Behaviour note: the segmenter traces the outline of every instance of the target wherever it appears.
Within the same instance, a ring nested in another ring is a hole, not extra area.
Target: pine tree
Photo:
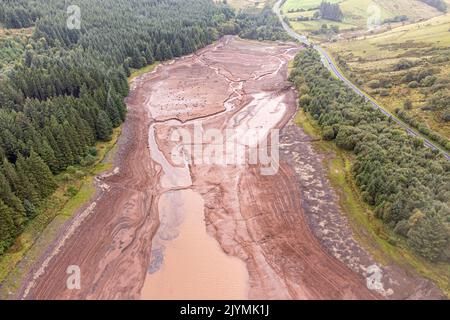
[[[32,150],[29,157],[26,160],[26,165],[29,173],[34,177],[34,181],[36,181],[35,189],[39,194],[41,199],[44,199],[54,192],[57,186],[56,182],[49,168],[45,163],[34,150]]]
[[[53,172],[55,173],[59,172],[65,168],[64,165],[65,161],[64,156],[61,151],[56,141],[50,128],[46,127],[43,131],[44,131],[44,135],[46,138],[50,146],[54,153],[55,159],[55,165],[53,166],[49,166],[51,167]]]
[[[48,166],[52,172],[57,172],[57,162],[54,151],[53,150],[46,139],[44,139],[38,151],[38,152],[40,156]]]
[[[29,171],[24,157],[19,154],[15,165],[17,176],[17,192],[19,196],[23,201],[27,200],[31,202],[31,203],[35,205],[39,203],[40,199],[39,195],[36,189],[35,189],[38,184],[38,182],[35,178]]]
[[[108,116],[105,111],[101,110],[98,115],[96,126],[97,138],[100,140],[104,141],[108,141],[111,139],[112,131],[112,124]]]
[[[141,58],[141,54],[137,48],[134,48],[133,51],[131,58],[132,60],[131,66],[136,69],[143,67],[142,61]]]
[[[408,244],[417,252],[424,257],[432,261],[437,260],[448,243],[448,235],[446,229],[443,224],[435,214],[431,214],[427,215],[424,215],[418,219],[411,228],[407,235],[408,235]]]
[[[80,134],[78,134],[74,128],[70,125],[68,121],[65,121],[63,125],[62,124],[63,130],[64,134],[65,132],[66,141],[68,141],[69,145],[75,161],[77,160],[77,157],[84,155],[85,151],[85,149],[83,145],[80,140],[81,138]],[[74,163],[69,163],[72,164]]]
[[[174,43],[172,51],[174,56],[176,57],[180,57],[183,53],[182,44],[179,38],[177,38]]]
[[[31,67],[32,62],[33,58],[33,55],[30,49],[27,49],[25,52],[25,56],[24,60],[25,64],[27,67]]]
[[[146,64],[150,65],[151,64],[154,62],[154,57],[151,48],[151,46],[146,46],[145,50],[144,51],[144,56],[146,60]]]
[[[19,228],[22,226],[26,219],[25,210],[21,202],[17,197],[12,191],[10,186],[5,176],[0,172],[0,199],[8,206],[14,210],[14,214],[13,218],[15,226]]]
[[[16,172],[15,167],[5,158],[3,161],[2,165],[2,169],[3,173],[7,180],[12,190],[13,191],[17,194],[19,179]]]
[[[121,123],[122,122],[121,115],[119,112],[118,108],[120,108],[120,105],[116,105],[114,89],[111,87],[108,92],[106,104],[106,110],[110,118],[113,127],[118,127]]]
[[[66,134],[62,125],[58,124],[53,124],[52,132],[59,150],[61,151],[60,158],[58,159],[60,162],[60,167],[63,169],[72,164],[75,163],[75,157],[71,149],[70,143],[67,139]]]
[[[0,255],[4,253],[9,247],[13,240],[17,230],[14,224],[13,217],[13,210],[9,207],[0,199]]]

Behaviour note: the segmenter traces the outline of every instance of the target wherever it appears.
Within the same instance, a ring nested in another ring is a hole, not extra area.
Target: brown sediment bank
[[[381,297],[376,291],[368,289],[364,275],[348,266],[323,248],[309,228],[304,200],[295,165],[282,156],[279,163],[279,170],[273,175],[262,175],[261,165],[248,163],[220,164],[209,161],[177,164],[174,160],[174,150],[185,150],[188,146],[172,140],[170,136],[182,129],[192,134],[195,126],[200,126],[204,132],[214,129],[220,133],[232,128],[236,141],[244,141],[256,130],[264,133],[285,127],[296,111],[296,94],[287,80],[287,64],[299,49],[295,45],[246,41],[233,37],[225,37],[216,43],[193,54],[160,66],[154,71],[135,79],[127,103],[129,111],[119,143],[114,171],[97,179],[98,192],[92,201],[66,227],[60,238],[36,266],[20,293],[19,298],[34,299],[184,299],[197,298],[228,299],[371,299]],[[71,265],[80,266],[82,287],[78,290],[66,289],[67,269]],[[205,150],[212,142],[204,141],[195,146]]]

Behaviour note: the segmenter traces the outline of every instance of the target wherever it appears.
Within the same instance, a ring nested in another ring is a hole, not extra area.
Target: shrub
[[[432,261],[436,261],[439,257],[447,244],[447,232],[442,222],[434,215],[425,215],[421,217],[416,221],[408,232],[408,244],[420,255]]]
[[[419,85],[420,84],[416,81],[411,81],[408,85],[409,88],[417,88]]]
[[[311,97],[307,94],[305,94],[301,96],[299,100],[299,103],[301,107],[307,106],[309,105],[311,101]]]
[[[335,137],[335,133],[332,127],[330,126],[328,126],[323,129],[323,133],[322,135],[323,139],[329,141],[329,140],[333,140]]]
[[[73,174],[78,170],[73,166],[68,166],[66,170],[68,172],[66,173]]]
[[[98,155],[98,150],[94,147],[90,147],[88,151],[89,154],[95,157]]]
[[[416,78],[415,74],[411,71],[408,71],[402,79],[402,83],[408,83],[415,80]]]
[[[395,233],[400,235],[406,237],[408,232],[410,228],[410,226],[408,222],[408,220],[402,220],[398,222],[395,227],[394,230]]]
[[[66,195],[70,197],[71,197],[75,196],[78,192],[78,189],[74,186],[72,185],[68,187],[66,191]]]
[[[85,173],[83,171],[79,170],[78,170],[75,172],[75,176],[76,178],[80,178],[84,177]]]
[[[430,68],[426,69],[421,69],[417,74],[417,78],[416,76],[417,81],[421,81],[426,78],[433,75],[433,73],[432,69],[428,69]]]
[[[420,82],[423,87],[431,87],[435,82],[437,78],[434,76],[429,76],[425,77],[425,78],[420,81],[422,82]]]
[[[408,69],[414,66],[414,63],[412,61],[405,59],[401,59],[400,61],[395,64],[394,69],[397,70],[403,70]]]
[[[445,122],[449,122],[450,120],[450,110],[445,110],[442,116],[442,120]]]
[[[411,110],[413,106],[412,101],[408,99],[404,101],[403,106],[405,110]]]
[[[367,85],[371,88],[374,89],[376,89],[380,87],[381,85],[380,81],[378,80],[373,80],[369,81]]]
[[[67,181],[66,182],[72,179],[72,176],[70,174],[66,173],[65,173],[61,176],[61,180],[63,181]]]
[[[87,155],[87,156],[82,159],[81,164],[81,165],[86,167],[92,165],[96,162],[97,158],[93,156],[90,154]]]

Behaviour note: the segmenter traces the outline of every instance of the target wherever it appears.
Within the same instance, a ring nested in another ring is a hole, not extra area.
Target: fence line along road
[[[410,126],[379,105],[377,102],[361,90],[343,75],[329,55],[324,49],[317,45],[312,45],[306,36],[296,33],[283,19],[280,7],[283,0],[280,0],[274,4],[273,10],[278,17],[284,29],[291,37],[308,46],[312,46],[319,54],[323,63],[336,77],[342,81],[357,94],[362,97],[374,107],[391,119],[400,126],[406,130],[409,135],[420,138],[424,141],[424,145],[434,150],[438,150],[444,155],[447,160],[450,160],[450,156],[446,151],[436,144],[425,137]]]

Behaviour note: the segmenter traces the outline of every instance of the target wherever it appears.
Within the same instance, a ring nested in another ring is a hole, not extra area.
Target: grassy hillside
[[[374,9],[378,7],[380,16],[382,22],[387,19],[402,15],[406,15],[410,21],[416,21],[422,19],[428,19],[438,15],[441,13],[434,8],[433,8],[417,0],[397,0],[393,1],[387,0],[346,0],[340,5],[344,13],[346,22],[353,24],[358,27],[366,27],[368,17],[378,12]]]
[[[310,21],[298,21],[300,17],[312,17],[316,11],[322,0],[287,0],[282,8],[284,15],[291,21],[291,25],[296,31],[310,33],[315,30],[319,30],[323,24],[328,24],[329,27],[333,26],[338,27],[341,32],[350,31],[365,30],[369,17],[379,16],[379,21],[382,23],[400,16],[406,16],[409,22],[415,22],[432,18],[441,14],[438,10],[418,0],[398,0],[394,1],[386,0],[330,0],[326,2],[339,3],[341,9],[344,15],[344,19],[340,22],[336,22],[322,19]],[[320,38],[324,38],[325,34],[315,35]]]
[[[342,70],[383,105],[391,111],[399,110],[408,117],[448,138],[450,137],[450,122],[443,119],[450,116],[450,14],[445,14],[420,23],[403,26],[384,33],[350,41],[341,41],[328,45],[329,49],[340,64]],[[376,81],[382,82],[378,86]],[[412,103],[405,104],[407,100]]]

